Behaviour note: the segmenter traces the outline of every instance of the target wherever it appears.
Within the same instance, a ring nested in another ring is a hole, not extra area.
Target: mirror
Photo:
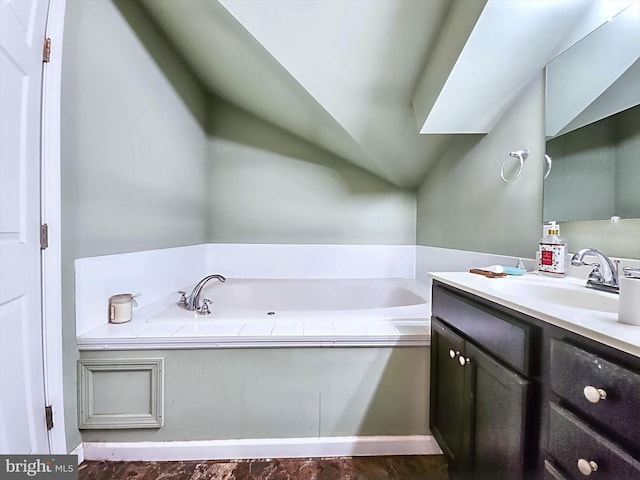
[[[604,220],[617,216],[623,218],[640,218],[640,2],[635,2],[551,61],[546,68],[545,130],[546,134],[546,152],[552,159],[552,170],[544,180],[543,205],[543,220],[571,221],[586,220]]]

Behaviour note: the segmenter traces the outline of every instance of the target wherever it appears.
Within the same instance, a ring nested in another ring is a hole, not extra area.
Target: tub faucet
[[[589,266],[593,267],[586,284],[587,287],[614,293],[619,293],[618,270],[619,261],[612,261],[607,255],[596,249],[587,248],[579,251],[572,256],[571,263],[574,266]],[[584,256],[595,256],[599,262],[590,264],[584,261]]]
[[[223,283],[227,280],[224,276],[217,274],[213,274],[205,277],[198,282],[195,286],[193,290],[186,301],[181,300],[180,304],[185,308],[190,311],[202,311],[208,313],[208,305],[206,302],[204,306],[207,308],[200,307],[200,294],[205,285],[212,279],[216,279]]]

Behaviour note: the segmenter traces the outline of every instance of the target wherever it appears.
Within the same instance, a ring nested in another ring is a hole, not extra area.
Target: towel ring
[[[551,171],[552,167],[552,157],[546,154],[544,155],[547,166],[547,169],[543,177],[543,180],[547,178],[549,175]]]
[[[529,150],[525,149],[521,150],[510,152],[508,156],[504,160],[501,167],[500,174],[501,178],[505,183],[509,183],[510,181],[515,180],[519,177],[522,171],[524,165],[524,161],[528,158],[529,154]],[[504,170],[507,163],[510,157],[518,158],[520,163],[519,168],[517,172],[513,178],[509,179],[506,178]]]

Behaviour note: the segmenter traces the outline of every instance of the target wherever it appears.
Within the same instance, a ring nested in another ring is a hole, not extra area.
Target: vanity
[[[433,273],[431,362],[430,429],[449,461],[451,479],[578,479],[586,477],[621,480],[640,478],[640,326],[623,325],[617,321],[617,298],[614,294],[586,290],[583,281],[574,278],[548,279],[531,274],[522,277],[488,278],[463,272]]]

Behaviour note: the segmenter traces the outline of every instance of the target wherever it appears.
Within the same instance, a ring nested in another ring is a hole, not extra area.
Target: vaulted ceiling
[[[549,60],[597,24],[595,11],[604,0],[203,0],[142,0],[143,4],[206,87],[216,95],[403,188],[416,188],[454,134],[488,133],[526,85],[539,74]]]

